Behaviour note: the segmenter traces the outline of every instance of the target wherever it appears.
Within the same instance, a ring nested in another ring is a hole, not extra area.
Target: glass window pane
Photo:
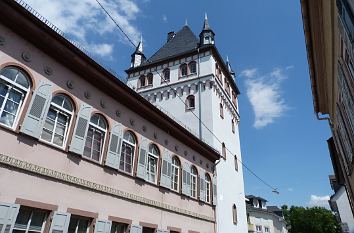
[[[0,83],[0,96],[5,96],[8,91],[8,86],[2,83]]]
[[[66,128],[65,126],[58,124],[57,125],[55,132],[55,133],[59,135],[64,136]]]
[[[41,139],[42,139],[46,141],[51,142],[53,132],[52,134],[52,132],[45,129],[44,128],[41,135]]]
[[[29,88],[29,82],[26,76],[21,72],[19,72],[16,79],[16,83],[17,83],[22,86],[26,88]]]
[[[21,208],[17,216],[17,218],[15,224],[15,228],[24,229],[22,228],[26,229],[31,215],[31,210],[29,209],[25,209]]]
[[[8,113],[4,112],[1,115],[0,119],[0,123],[2,123],[8,126],[12,127],[15,117],[12,115]]]
[[[64,101],[64,97],[62,95],[58,95],[54,97],[53,96],[52,102],[60,106],[62,106]]]
[[[44,126],[45,130],[46,128],[47,130],[52,132],[54,128],[54,121],[48,118],[45,120]]]
[[[11,115],[16,115],[17,111],[19,105],[16,103],[8,100],[5,105],[4,110],[7,112],[13,114]]]
[[[98,120],[99,118],[97,114],[95,114],[91,117],[90,122],[96,125],[98,125]]]
[[[58,123],[63,124],[61,125],[66,125],[67,121],[68,121],[68,117],[67,116],[60,113],[58,115]]]
[[[31,221],[30,228],[30,230],[35,230],[40,231],[42,227],[44,220],[45,222],[46,213],[43,211],[34,211],[33,214]]]
[[[18,70],[13,67],[9,67],[7,68],[3,68],[5,69],[1,70],[1,75],[2,75],[11,80],[14,81],[18,72]]]
[[[78,219],[74,217],[71,217],[68,229],[68,233],[75,233],[77,225],[78,225]]]
[[[78,229],[77,233],[86,233],[87,231],[88,226],[89,224],[89,220],[84,219],[80,219],[79,222]]]
[[[53,143],[59,146],[62,146],[64,141],[64,137],[60,135],[55,134],[54,137]]]
[[[63,106],[65,109],[71,112],[73,111],[73,107],[71,102],[66,98],[65,98]]]
[[[13,101],[17,103],[19,103],[21,101],[23,94],[20,92],[16,91],[12,89],[9,94],[9,97],[8,98]]]

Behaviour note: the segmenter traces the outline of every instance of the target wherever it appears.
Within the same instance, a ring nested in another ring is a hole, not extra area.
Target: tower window
[[[189,64],[189,68],[190,74],[195,74],[196,72],[196,62],[195,61],[191,61]]]
[[[165,70],[164,68],[163,75],[163,80],[161,80],[161,83],[168,82],[170,81],[170,69],[166,68]]]
[[[235,203],[232,208],[233,223],[234,224],[236,225],[237,223],[237,209]]]
[[[151,73],[150,72],[147,76],[147,85],[153,85],[153,74]]]
[[[222,103],[220,103],[220,117],[223,118],[224,118],[224,114],[223,107]]]
[[[238,160],[237,155],[234,156],[235,170],[238,171]]]
[[[187,110],[194,109],[195,107],[195,99],[194,95],[189,95],[186,99],[186,106]]]
[[[187,64],[182,64],[180,67],[180,73],[181,77],[189,75],[188,74]]]
[[[222,144],[222,155],[225,160],[226,158],[226,147],[224,141]]]
[[[141,87],[145,87],[146,86],[146,82],[144,74],[143,76],[142,74],[139,78],[139,85],[137,86]]]
[[[233,118],[231,121],[232,131],[232,133],[235,133],[235,124]]]

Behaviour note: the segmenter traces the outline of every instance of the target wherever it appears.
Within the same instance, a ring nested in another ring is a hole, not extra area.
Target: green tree
[[[289,232],[294,233],[340,233],[340,227],[337,223],[331,211],[321,207],[315,207],[307,208],[303,207],[291,206],[290,209],[286,205],[282,205],[282,209],[284,213],[284,217],[288,224]]]

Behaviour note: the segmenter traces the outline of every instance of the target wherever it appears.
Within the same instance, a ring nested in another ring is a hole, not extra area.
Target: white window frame
[[[207,203],[211,203],[211,179],[209,175],[207,174],[205,174],[205,200]]]
[[[120,160],[119,163],[118,170],[125,173],[132,175],[133,174],[134,164],[136,149],[136,139],[132,133],[128,131],[125,131],[123,135],[123,139],[121,149],[121,154],[120,159],[121,161],[123,157],[124,159],[123,163],[124,163],[123,169],[124,170],[120,169]],[[123,153],[123,147],[124,143],[128,144],[129,147],[130,145],[133,149],[133,154],[131,156],[131,172],[129,172],[125,171],[125,167],[126,161],[125,155]],[[125,134],[128,133],[132,135],[135,141],[135,144],[132,143],[128,141],[124,138],[124,134]]]
[[[9,87],[9,88],[4,99],[2,106],[0,106],[0,117],[2,113],[6,103],[7,102],[10,90],[13,89],[17,91],[22,93],[22,97],[17,110],[16,115],[14,119],[12,127],[5,124],[1,123],[0,124],[1,125],[7,128],[14,129],[15,129],[18,123],[20,112],[22,112],[23,108],[23,104],[27,99],[29,91],[31,87],[31,85],[27,88],[26,88],[11,80],[6,77],[7,76],[0,75],[0,82]],[[30,80],[26,80],[30,83]],[[5,66],[4,70],[6,68]]]
[[[40,139],[39,140],[43,142],[62,149],[66,147],[67,142],[68,138],[68,132],[71,127],[73,115],[74,113],[74,107],[72,102],[66,95],[62,94],[57,95],[52,97],[49,108],[45,116],[44,122],[45,121],[51,108],[55,111],[56,111],[56,117],[53,128],[52,133],[51,141],[48,141],[42,138],[42,134],[45,127],[43,126],[41,133]],[[53,140],[54,140],[55,131],[57,126],[58,121],[57,123],[58,115],[60,113],[68,118],[68,120],[65,125],[65,127],[63,145],[61,146],[54,144]],[[73,108],[71,112],[53,102],[53,99],[59,95],[61,95],[68,99],[68,100],[71,104]]]
[[[16,223],[15,224],[13,230],[17,230],[26,233],[30,232],[28,231],[34,232],[43,233],[44,229],[44,227],[47,221],[48,214],[47,212],[42,223],[41,229],[40,231],[32,229],[31,230],[29,229],[32,221],[33,215],[35,211],[39,211],[46,212],[44,211],[39,209],[33,208],[28,208],[31,212],[29,219],[27,223],[26,229],[16,228]],[[16,218],[15,223],[16,221],[17,219]],[[21,209],[20,210],[21,212]]]
[[[196,198],[197,198],[197,193],[198,185],[197,181],[198,175],[197,169],[193,166],[191,168],[190,179],[190,183],[191,197]],[[196,173],[197,174],[193,174],[193,169]]]
[[[155,154],[150,151],[150,147],[155,147],[158,152],[159,153],[158,147],[154,144],[150,144],[149,147],[149,149],[146,160],[146,179],[148,182],[156,184],[157,182],[157,178],[158,164],[160,155],[158,154]],[[152,164],[150,159],[154,160],[155,162],[156,163]],[[152,166],[153,167],[153,171],[150,171],[150,167]],[[154,178],[152,181],[152,177],[154,177]]]
[[[180,161],[175,157],[172,158],[172,164],[171,162],[172,167],[171,180],[171,189],[177,192],[179,192],[180,187],[179,183],[180,177],[179,179],[180,173]],[[174,184],[176,183],[177,185],[177,189],[174,189]],[[174,164],[174,161],[178,162],[176,163],[178,164]],[[175,172],[177,169],[177,175]],[[177,177],[177,180],[175,180],[175,177]]]
[[[85,155],[85,151],[84,150],[83,156],[86,158],[91,160],[95,162],[101,163],[103,155],[105,145],[106,141],[105,139],[107,134],[107,126],[107,122],[102,115],[96,113],[91,116],[88,128],[88,129],[87,135],[90,129],[91,128],[93,128],[93,132],[91,142],[91,148],[90,157],[88,157]],[[101,139],[101,145],[99,159],[98,161],[92,158],[93,147],[94,139],[94,134],[96,130],[102,134]],[[98,125],[100,124],[97,124],[97,125],[91,122],[91,118],[96,115],[97,115],[99,119],[100,120],[101,120],[105,123],[106,127],[106,128],[103,128]],[[88,136],[86,135],[86,141],[87,141]],[[86,142],[85,141],[85,143],[86,146]]]

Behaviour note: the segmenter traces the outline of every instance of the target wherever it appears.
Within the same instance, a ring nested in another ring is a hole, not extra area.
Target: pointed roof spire
[[[203,30],[211,30],[210,26],[208,22],[208,20],[207,13],[205,13],[204,23],[203,28]]]
[[[138,52],[143,53],[143,39],[142,34],[140,40],[140,41],[136,48],[135,52]]]
[[[188,19],[186,18],[185,22],[185,26],[188,26]]]

